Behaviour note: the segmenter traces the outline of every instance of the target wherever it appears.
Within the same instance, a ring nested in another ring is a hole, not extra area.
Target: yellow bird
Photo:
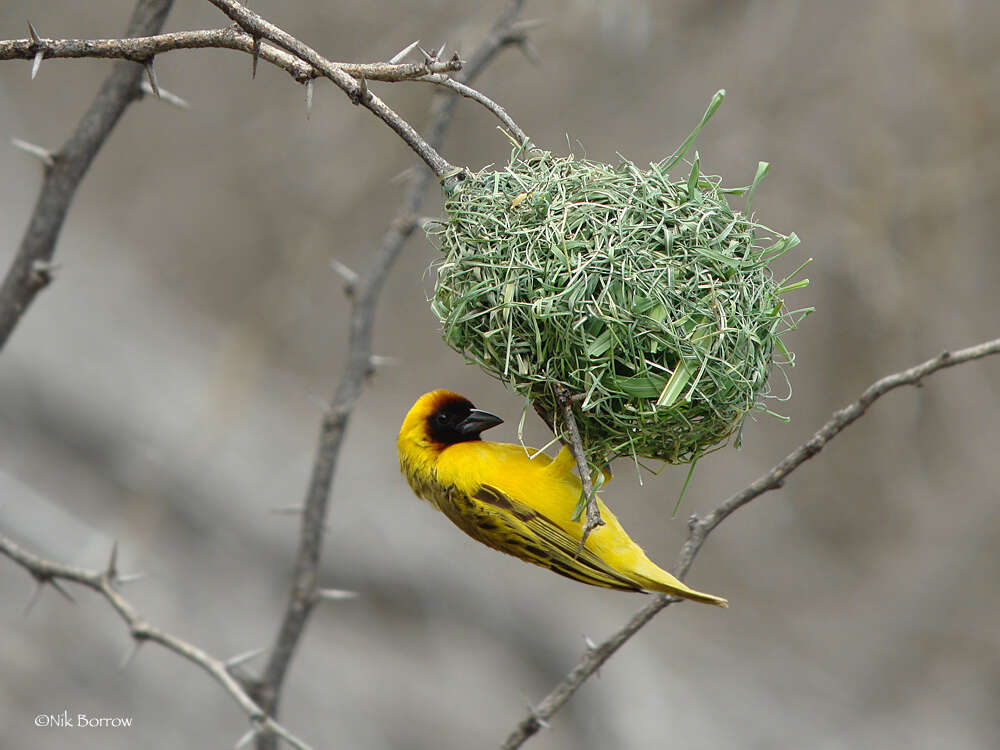
[[[652,562],[622,527],[612,512],[598,498],[598,505],[604,524],[591,532],[583,549],[579,550],[583,524],[571,518],[582,491],[572,454],[565,446],[554,460],[542,453],[530,459],[521,446],[480,440],[480,433],[503,422],[498,416],[475,408],[468,399],[447,390],[435,390],[420,397],[406,415],[397,440],[401,470],[415,493],[429,501],[466,534],[490,547],[583,583],[620,590],[664,593],[725,607],[727,600],[692,589]]]

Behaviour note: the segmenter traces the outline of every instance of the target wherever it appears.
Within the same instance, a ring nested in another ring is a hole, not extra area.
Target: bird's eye
[[[441,424],[445,424],[448,420],[448,415],[442,412],[437,415],[437,421]]]

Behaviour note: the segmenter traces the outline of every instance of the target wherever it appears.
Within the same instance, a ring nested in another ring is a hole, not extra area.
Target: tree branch
[[[573,399],[564,387],[557,384],[555,388],[555,393],[563,412],[563,421],[569,434],[569,447],[576,461],[578,472],[581,478],[583,497],[586,503],[586,521],[584,525],[580,543],[579,550],[583,549],[591,532],[598,527],[604,525],[597,504],[597,499],[588,465],[585,451],[573,411]]]
[[[77,188],[88,168],[129,104],[141,96],[140,82],[144,73],[142,66],[123,61],[118,63],[102,85],[96,97],[69,139],[58,152],[50,155],[51,163],[46,165],[43,184],[21,243],[0,289],[0,351],[4,347],[11,333],[35,297],[51,280],[51,263],[62,226]],[[139,0],[131,17],[126,34],[131,37],[159,32],[172,5],[172,0]]]
[[[154,626],[143,619],[132,604],[114,588],[124,579],[117,572],[117,545],[113,546],[109,564],[103,572],[64,565],[46,560],[25,550],[7,537],[0,535],[0,552],[24,568],[34,577],[40,588],[47,584],[57,586],[60,580],[72,582],[91,589],[103,596],[126,624],[136,647],[146,642],[155,642],[203,669],[228,692],[249,717],[255,734],[283,739],[291,746],[300,750],[310,750],[309,746],[267,715],[251,698],[230,671],[235,660],[228,663],[212,656],[196,646]],[[60,588],[61,593],[68,597],[68,593]]]
[[[826,444],[863,415],[873,403],[888,392],[905,385],[919,385],[924,378],[941,370],[1000,353],[1000,339],[995,339],[969,348],[948,352],[903,371],[882,378],[867,388],[856,401],[839,410],[807,441],[795,449],[771,469],[742,490],[724,501],[703,519],[692,516],[687,539],[672,572],[682,581],[709,534],[731,514],[766,492],[780,488],[789,474],[821,451]],[[502,745],[503,750],[514,750],[539,731],[543,724],[561,708],[584,682],[593,674],[630,638],[663,609],[681,599],[659,594],[644,607],[633,615],[623,627],[600,645],[590,648],[564,678],[517,726]]]
[[[96,39],[92,40],[39,38],[37,42],[33,39],[0,40],[0,61],[15,59],[33,60],[40,51],[43,59],[72,58],[94,58],[121,59],[142,63],[158,54],[174,50],[211,48],[236,50],[249,54],[256,54],[262,59],[286,71],[298,82],[305,83],[321,75],[312,65],[276,46],[261,43],[255,51],[254,37],[243,31],[231,28],[178,32],[118,39]],[[426,60],[420,63],[332,63],[352,77],[372,81],[394,82],[409,80],[431,74],[444,74],[462,69],[462,61],[456,57],[446,60]]]
[[[372,353],[373,329],[376,305],[385,279],[400,253],[406,240],[417,226],[417,212],[431,179],[431,172],[423,171],[410,182],[398,214],[372,255],[368,266],[351,284],[351,313],[349,325],[349,351],[344,371],[329,407],[323,414],[314,462],[305,500],[292,592],[268,662],[253,694],[269,715],[277,716],[283,683],[311,612],[317,601],[319,563],[332,479],[337,467],[341,445],[352,413],[366,381],[373,374]],[[473,54],[461,75],[468,80],[478,75],[503,47],[520,41],[510,30],[522,4],[522,0],[511,0],[487,38]],[[430,144],[439,147],[454,110],[456,96],[443,92],[433,99],[428,130]],[[272,748],[274,739],[262,734],[258,741],[258,748]]]
[[[208,0],[256,39],[266,39],[308,62],[345,92],[353,103],[364,106],[381,119],[409,145],[427,164],[437,176],[441,177],[455,169],[413,127],[368,89],[364,79],[356,81],[336,64],[320,55],[313,49],[235,0]]]
[[[429,74],[413,79],[422,82],[427,82],[448,88],[461,95],[479,103],[495,115],[504,125],[521,146],[530,139],[526,134],[500,105],[477,90],[446,75],[436,74]]]

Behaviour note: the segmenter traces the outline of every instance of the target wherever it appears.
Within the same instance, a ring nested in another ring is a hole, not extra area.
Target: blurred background
[[[174,52],[157,58],[158,83],[192,103],[188,112],[148,99],[130,109],[81,186],[58,245],[56,282],[37,299],[0,358],[0,528],[43,556],[98,567],[118,539],[122,570],[147,573],[126,592],[149,621],[222,657],[271,643],[286,603],[299,519],[270,512],[303,498],[321,412],[343,370],[348,306],[330,259],[361,269],[397,208],[404,185],[393,179],[418,161],[393,133],[327,83],[317,84],[312,118],[305,118],[304,89],[265,64],[252,82],[246,54],[208,50]],[[777,268],[787,273],[809,256],[811,285],[788,301],[818,309],[786,342],[797,355],[791,400],[776,406],[791,422],[762,417],[745,425],[743,450],[726,449],[702,460],[676,519],[670,518],[686,469],[638,478],[625,461],[604,498],[653,559],[671,566],[683,540],[688,513],[705,512],[772,466],[875,379],[952,349],[998,336],[1000,265],[995,226],[1000,195],[1000,5],[989,0],[866,3],[561,0],[528,3],[525,16],[546,22],[533,35],[540,66],[509,50],[478,81],[540,145],[613,162],[618,152],[641,164],[668,155],[697,122],[717,88],[729,97],[697,142],[703,170],[747,185],[760,159],[774,166],[753,201],[761,221],[804,240]],[[541,748],[987,748],[1000,733],[1000,505],[1000,359],[955,368],[886,398],[786,483],[729,519],[705,544],[688,582],[730,599],[730,611],[692,605],[672,607],[639,633],[528,746]],[[412,494],[397,473],[395,431],[417,394],[447,386],[508,419],[493,438],[514,441],[522,401],[447,350],[426,303],[436,251],[415,234],[389,280],[378,313],[376,352],[400,363],[379,369],[355,412],[335,480],[320,582],[361,594],[316,610],[286,684],[282,721],[317,748],[494,748],[582,654],[585,638],[604,639],[647,600],[582,586],[478,546]],[[78,588],[74,607],[49,588],[26,618],[33,579],[14,563],[0,558],[0,747],[230,747],[246,729],[245,715],[207,675],[154,645],[118,669],[131,641],[108,605]],[[258,2],[254,9],[335,60],[384,61],[410,42],[468,52],[491,24],[503,3]],[[0,133],[55,149],[64,142],[109,70],[106,60],[46,61],[32,83],[27,61],[0,64]],[[133,4],[8,1],[0,9],[0,37],[24,38],[26,17],[48,38],[121,36]],[[0,263],[5,269],[23,233],[41,178],[38,162],[11,147],[0,149]],[[510,148],[485,110],[463,101],[443,153],[453,162],[477,168],[504,161]],[[421,84],[381,84],[374,89],[418,127],[434,90]],[[133,729],[38,729],[34,715],[133,716]],[[205,2],[177,2],[165,30],[221,27],[229,21]],[[545,443],[546,431],[530,416],[525,439]],[[436,216],[441,203],[429,193],[423,211]]]

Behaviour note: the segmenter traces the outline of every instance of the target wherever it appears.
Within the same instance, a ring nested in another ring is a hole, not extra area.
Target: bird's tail
[[[698,591],[689,587],[669,573],[661,569],[650,561],[649,565],[653,570],[648,569],[641,571],[636,571],[635,578],[641,582],[645,590],[652,592],[670,594],[680,597],[725,608],[728,608],[728,601],[724,598]]]

